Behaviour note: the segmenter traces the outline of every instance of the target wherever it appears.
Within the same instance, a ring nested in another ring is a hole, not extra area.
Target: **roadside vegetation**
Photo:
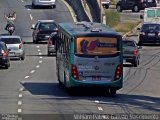
[[[118,12],[114,10],[108,10],[108,8],[105,12],[106,16],[106,24],[112,28],[116,31],[122,33],[123,34],[128,32],[134,29],[139,23],[138,21],[130,21],[124,22],[120,20],[120,16]]]
[[[110,1],[112,5],[117,5],[115,4],[119,1],[117,0],[110,0]]]

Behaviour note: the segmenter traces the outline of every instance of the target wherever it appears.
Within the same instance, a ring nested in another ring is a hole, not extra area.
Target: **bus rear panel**
[[[70,78],[71,80],[69,85],[73,87],[74,86],[90,86],[95,85],[93,86],[108,87],[113,87],[116,89],[120,89],[122,86],[122,70],[123,72],[121,57],[122,57],[120,51],[120,46],[118,38],[114,37],[77,37],[75,41],[74,48],[74,54],[71,66],[71,74]]]

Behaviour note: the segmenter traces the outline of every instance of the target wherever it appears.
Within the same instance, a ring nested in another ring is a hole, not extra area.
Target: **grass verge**
[[[128,32],[133,30],[140,22],[138,21],[126,21],[124,22],[120,21],[120,16],[118,12],[114,10],[107,10],[105,11],[106,17],[106,24],[110,27],[116,31],[121,33],[124,34]]]

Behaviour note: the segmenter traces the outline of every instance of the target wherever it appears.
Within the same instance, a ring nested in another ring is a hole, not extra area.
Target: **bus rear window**
[[[75,50],[76,54],[94,55],[113,55],[117,54],[118,47],[117,42],[117,38],[101,37],[80,37],[76,39],[76,46]]]

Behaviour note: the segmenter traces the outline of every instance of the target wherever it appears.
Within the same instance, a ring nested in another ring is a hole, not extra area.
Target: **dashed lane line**
[[[30,72],[31,74],[35,72],[35,70],[33,70]]]
[[[41,56],[38,58],[42,59],[44,57]]]
[[[99,112],[100,111],[103,111],[103,108],[102,107],[98,107]]]
[[[24,96],[21,94],[20,93],[18,97],[21,98]]]
[[[42,63],[44,61],[40,60],[39,63]]]
[[[39,68],[40,66],[41,65],[37,65],[36,68]]]
[[[39,51],[39,55],[42,55],[41,51],[40,53]]]
[[[19,90],[19,91],[23,91],[24,89],[22,86]]]
[[[25,76],[25,79],[27,79],[31,76]]]
[[[22,101],[18,101],[18,105],[22,105]]]
[[[38,46],[36,46],[36,48],[41,48]]]
[[[21,113],[22,111],[22,109],[18,109],[18,113]]]
[[[33,20],[33,17],[30,13],[30,19]]]

